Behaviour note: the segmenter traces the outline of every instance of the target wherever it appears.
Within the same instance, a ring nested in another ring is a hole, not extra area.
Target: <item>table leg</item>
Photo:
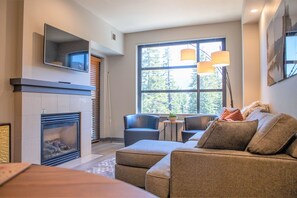
[[[170,134],[170,138],[172,142],[172,131],[173,125],[174,124],[170,123],[171,127]]]
[[[166,128],[167,124],[165,123],[164,123],[164,142],[166,139]]]
[[[176,142],[178,142],[178,123],[176,123]]]

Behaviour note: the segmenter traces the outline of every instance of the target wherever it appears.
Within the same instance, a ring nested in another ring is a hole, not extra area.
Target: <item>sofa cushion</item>
[[[129,146],[116,151],[116,163],[122,165],[144,168],[150,168],[159,161],[166,155],[172,151],[173,150],[179,147],[182,147],[183,144],[179,142],[160,141],[154,140],[141,140]]]
[[[269,119],[266,117],[273,117],[274,115],[270,113],[264,112],[263,113],[261,109],[256,109],[251,113],[250,113],[248,117],[246,119],[247,121],[256,120],[256,119],[259,120],[258,126],[258,130],[262,127],[263,123],[264,123],[267,121],[262,119]]]
[[[190,139],[189,137],[189,141],[199,141],[200,140],[202,135],[204,134],[205,130],[202,130],[196,133],[195,132],[195,136],[194,134]]]
[[[289,146],[286,151],[286,155],[287,154],[295,158],[297,158],[297,135],[296,133],[292,140],[292,142]]]
[[[256,101],[254,102],[249,105],[242,108],[241,112],[243,116],[243,118],[247,118],[254,110],[259,110],[263,112],[270,112],[269,107],[269,105],[268,104],[264,104],[259,101]]]
[[[190,140],[185,143],[184,144],[182,148],[195,148],[197,146],[198,142],[198,140]]]
[[[143,188],[145,187],[145,176],[148,169],[146,168],[132,167],[123,165],[115,164],[115,179],[117,179],[133,185],[136,186]]]
[[[182,131],[182,141],[185,143],[186,142],[192,137],[196,134],[198,133],[202,133],[206,130],[186,130]]]
[[[252,153],[263,154],[275,154],[281,151],[288,142],[297,131],[297,120],[291,116],[284,114],[279,114],[275,115],[266,113],[256,113],[251,113],[251,117],[257,118],[258,116],[259,122],[258,130],[248,145],[247,150]]]
[[[212,123],[205,132],[202,136],[198,143],[197,147],[200,148],[221,149],[238,150],[244,150],[255,133],[257,129],[258,122],[257,120],[251,121],[237,122],[239,121],[230,122],[217,120]]]
[[[191,134],[193,134],[193,135],[197,133],[201,133],[202,131],[202,133],[206,130],[183,130],[183,132]]]
[[[168,154],[161,160],[148,170],[146,175],[145,186],[146,191],[158,196],[159,197],[169,197],[170,175],[170,154]]]

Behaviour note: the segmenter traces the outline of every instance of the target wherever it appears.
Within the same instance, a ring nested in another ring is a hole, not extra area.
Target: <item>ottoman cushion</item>
[[[159,161],[166,155],[175,149],[183,146],[183,144],[179,142],[160,141],[156,140],[143,140],[139,141],[134,144],[116,151],[116,163],[122,165],[143,168],[150,168]]]
[[[161,160],[148,170],[146,175],[145,186],[146,191],[147,191],[159,197],[169,197],[170,177],[170,154],[168,154]]]

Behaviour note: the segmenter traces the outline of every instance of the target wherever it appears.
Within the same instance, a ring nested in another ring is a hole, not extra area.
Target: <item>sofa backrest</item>
[[[258,120],[258,126],[257,131],[247,147],[247,151],[254,153],[261,154],[269,154],[284,153],[290,147],[291,148],[290,152],[292,153],[292,148],[290,145],[293,141],[294,136],[297,132],[297,120],[293,117],[289,115],[285,114],[274,114],[263,112],[261,112],[261,109],[255,109],[246,119],[247,121]],[[294,147],[294,149],[297,149],[297,147]],[[293,157],[295,156],[290,155]]]

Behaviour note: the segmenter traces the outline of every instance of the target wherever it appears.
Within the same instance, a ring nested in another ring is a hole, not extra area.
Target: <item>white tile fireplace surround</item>
[[[92,109],[91,98],[90,96],[74,95],[55,94],[39,93],[31,93],[24,92],[20,93],[22,110],[21,115],[21,134],[22,139],[21,142],[21,161],[26,162],[41,164],[41,114],[64,113],[81,112],[81,143],[80,141],[81,149],[81,157],[91,154],[91,113]]]

